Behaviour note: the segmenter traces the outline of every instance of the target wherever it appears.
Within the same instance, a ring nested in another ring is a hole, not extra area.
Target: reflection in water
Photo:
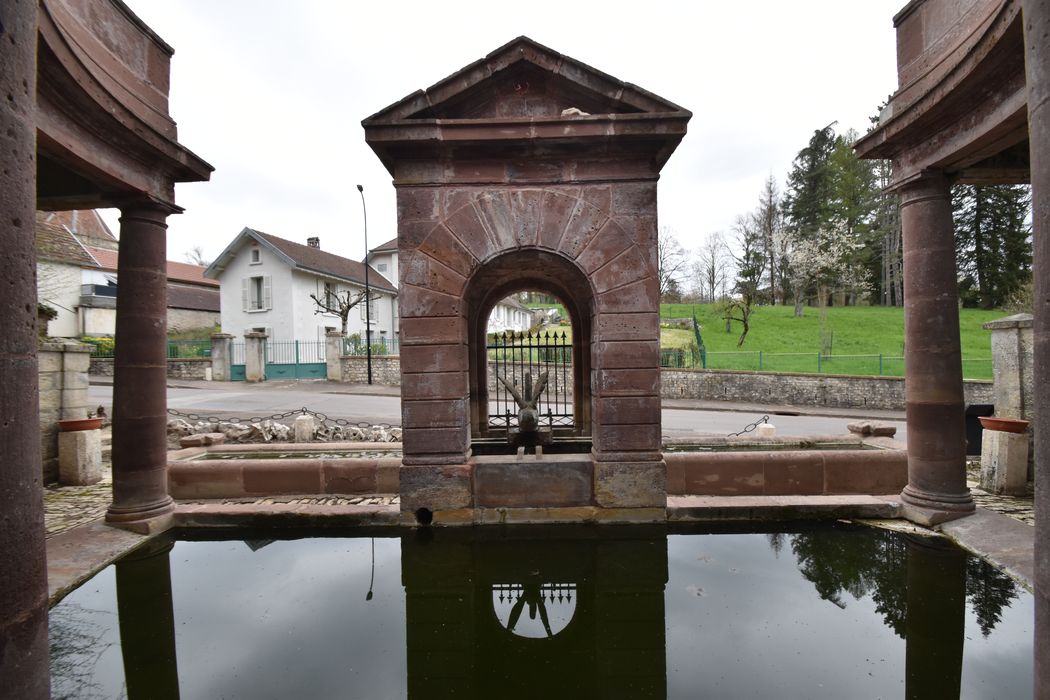
[[[377,539],[322,538],[175,543],[157,539],[61,602],[51,613],[54,697],[202,698],[359,697],[567,698],[772,697],[900,696],[912,697],[1024,697],[1023,675],[1030,674],[1030,634],[1008,609],[1025,594],[995,569],[943,541],[865,528],[815,528],[776,533],[736,533],[669,536],[662,528],[517,528],[420,530]],[[971,657],[991,635],[996,652],[987,663]]]
[[[905,626],[909,586],[907,574],[909,563],[916,559],[940,561],[944,570],[935,571],[933,580],[946,585],[950,582],[964,586],[967,599],[986,638],[1001,618],[1002,612],[1018,596],[1018,588],[1010,578],[983,560],[968,556],[945,540],[904,535],[886,530],[841,529],[834,538],[821,531],[810,531],[786,535],[803,576],[812,583],[821,598],[845,608],[844,593],[857,600],[870,595],[888,627],[902,638],[906,636]],[[778,555],[783,546],[784,533],[768,534],[771,549]],[[948,566],[944,552],[959,553]]]
[[[96,667],[100,658],[114,643],[106,641],[106,621],[95,618],[105,617],[108,613],[89,609],[75,603],[59,605],[49,616],[50,671],[51,675],[52,697],[56,700],[67,698],[105,698],[109,696],[96,678]]]

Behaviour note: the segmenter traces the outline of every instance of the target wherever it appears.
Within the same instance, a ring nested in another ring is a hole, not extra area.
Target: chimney
[[[319,237],[309,237],[307,240],[307,245],[312,248],[320,249],[320,241]]]

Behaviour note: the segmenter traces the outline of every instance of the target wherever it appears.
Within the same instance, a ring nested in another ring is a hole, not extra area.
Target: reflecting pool
[[[1031,698],[1033,605],[1031,595],[989,565],[944,541],[858,526],[788,526],[775,532],[616,527],[430,529],[279,540],[270,533],[240,533],[237,539],[204,539],[199,531],[153,542],[98,574],[51,610],[51,672],[55,698],[634,698]]]

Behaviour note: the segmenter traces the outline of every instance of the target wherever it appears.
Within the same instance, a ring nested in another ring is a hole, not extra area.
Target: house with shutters
[[[204,272],[205,277],[219,282],[221,303],[221,324],[223,332],[238,336],[251,331],[266,331],[272,341],[324,341],[326,330],[339,330],[341,320],[335,313],[316,313],[318,306],[310,295],[322,299],[348,291],[355,295],[365,289],[365,264],[321,250],[320,238],[310,237],[305,245],[245,227]],[[347,334],[365,336],[366,316],[370,316],[373,343],[383,342],[389,346],[397,337],[397,291],[387,278],[373,268],[368,271],[372,300],[367,314],[364,302],[350,311]]]

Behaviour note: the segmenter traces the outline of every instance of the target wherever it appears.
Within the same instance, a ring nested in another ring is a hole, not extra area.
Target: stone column
[[[908,441],[908,484],[902,492],[907,517],[928,525],[972,512],[975,507],[966,483],[966,444],[954,237],[949,181],[940,173],[928,173],[920,180],[901,187],[901,213],[904,243],[906,406]]]
[[[265,356],[268,334],[264,332],[248,332],[244,334],[245,340],[245,381],[250,382],[260,382],[265,381]]]
[[[5,696],[31,699],[48,698],[47,587],[41,485],[41,439],[38,409],[35,221],[36,178],[35,107],[36,85],[37,3],[26,0],[0,2],[0,143],[3,165],[0,172],[0,246],[4,253],[3,292],[0,296],[0,455],[0,513],[4,514],[0,534],[0,683]]]
[[[1039,387],[1050,387],[1050,47],[1047,42],[1050,31],[1050,0],[1023,0],[1032,195],[1034,254],[1034,384]],[[1036,508],[1035,559],[1035,698],[1042,700],[1050,699],[1050,392],[1044,390],[1037,393],[1034,404]]]
[[[325,347],[326,367],[326,373],[328,381],[342,381],[342,374],[341,357],[343,349],[343,340],[345,336],[341,332],[335,331],[330,331],[326,333]]]
[[[164,520],[152,520],[172,513],[173,502],[167,491],[166,382],[167,368],[166,349],[166,218],[171,210],[147,201],[122,208],[118,276],[118,287],[114,369],[112,444],[113,502],[106,515],[107,522],[139,529],[167,526]]]
[[[161,538],[152,541],[116,563],[116,579],[119,629],[126,687],[129,700],[144,698],[163,700],[177,700],[180,696],[179,689],[169,557],[174,542]]]
[[[212,346],[211,355],[212,377],[214,381],[232,381],[232,345],[234,336],[230,334],[220,333],[211,335]]]

